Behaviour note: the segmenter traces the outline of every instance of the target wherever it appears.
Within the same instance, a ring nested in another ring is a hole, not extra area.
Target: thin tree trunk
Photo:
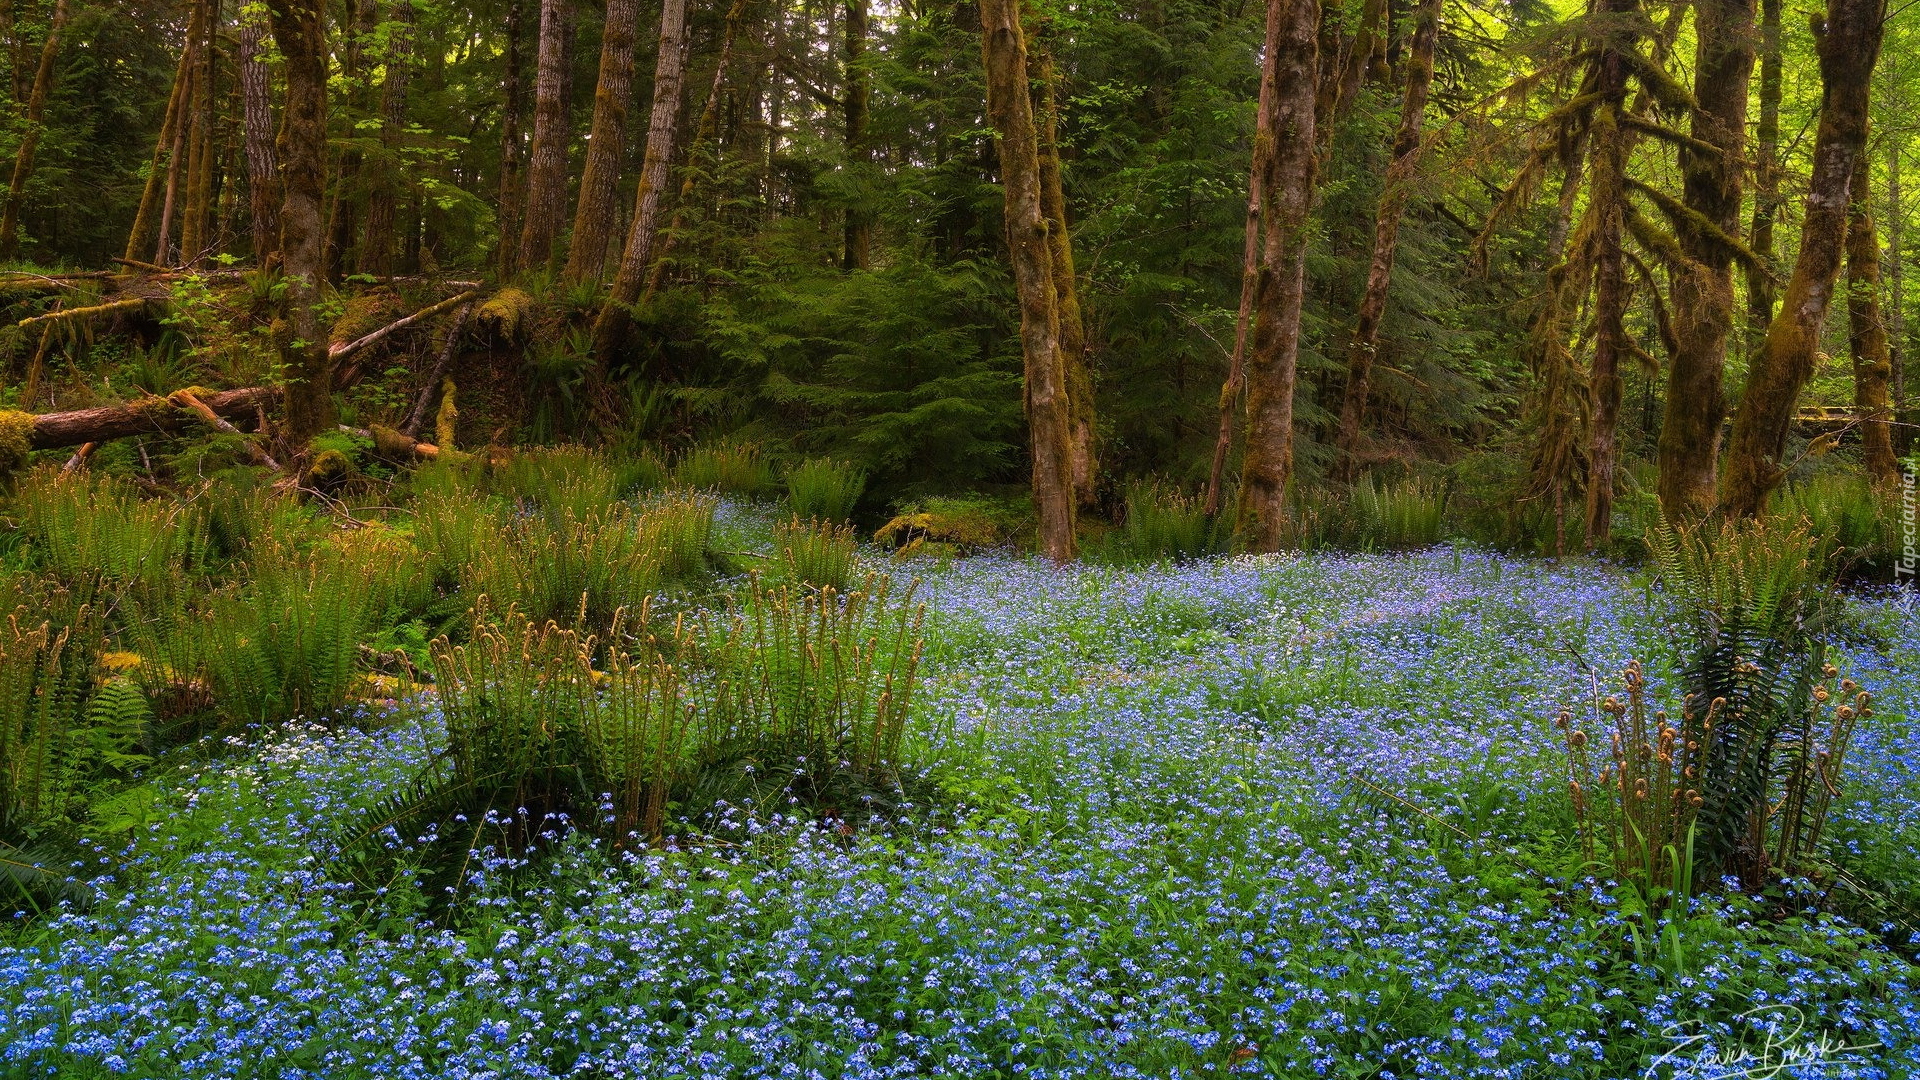
[[[623,347],[631,321],[631,307],[643,292],[657,242],[661,193],[668,180],[684,91],[687,56],[686,27],[688,0],[663,0],[653,96],[645,154],[627,239],[611,291],[594,325],[593,343],[595,355],[603,371],[612,365],[616,353]]]
[[[501,123],[501,158],[498,209],[499,239],[496,260],[500,276],[510,279],[517,273],[520,232],[524,217],[524,188],[521,155],[521,123],[524,110],[523,29],[525,0],[508,0],[504,80]]]
[[[18,106],[26,95],[21,80],[21,71],[18,59],[20,54],[16,42],[16,18],[13,0],[0,0],[0,46],[9,50],[10,88],[9,105]]]
[[[1072,560],[1076,553],[1069,405],[1060,350],[1060,326],[1052,258],[1043,201],[1038,142],[1029,90],[1026,46],[1019,16],[1019,0],[980,0],[988,115],[999,145],[1001,181],[1005,194],[1005,227],[1021,314],[1021,339],[1024,358],[1024,401],[1031,441],[1031,484],[1038,520],[1038,541],[1043,554],[1058,563]]]
[[[156,140],[141,198],[123,257],[132,261],[145,254],[152,234],[150,224],[162,186],[161,162],[172,146],[175,130],[182,118],[185,97],[190,85],[190,51],[184,50],[177,65],[173,86],[159,135]]]
[[[1886,253],[1888,290],[1888,327],[1890,342],[1891,386],[1892,402],[1896,419],[1901,422],[1895,429],[1893,439],[1896,450],[1904,454],[1912,441],[1908,405],[1906,371],[1909,343],[1906,336],[1904,261],[1905,212],[1902,188],[1902,140],[1888,137],[1885,141],[1887,152],[1887,214],[1888,240]]]
[[[1891,434],[1893,417],[1889,395],[1892,367],[1887,330],[1880,308],[1881,275],[1878,237],[1872,212],[1871,157],[1863,151],[1856,158],[1851,186],[1846,263],[1850,353],[1854,377],[1854,403],[1857,416],[1862,422],[1861,440],[1865,470],[1876,485],[1892,485],[1899,477]]]
[[[1221,507],[1223,478],[1245,381],[1245,358],[1262,250],[1263,184],[1267,168],[1262,155],[1272,152],[1274,124],[1273,83],[1263,76],[1260,82],[1249,182],[1249,195],[1243,246],[1242,287],[1236,321],[1234,345],[1220,399],[1219,425],[1203,507],[1210,517],[1218,513]],[[1269,51],[1275,46],[1270,35],[1265,46]]]
[[[567,0],[542,0],[538,58],[535,86],[534,132],[528,172],[525,212],[517,263],[521,272],[532,272],[548,264],[565,212],[568,123],[564,68]]]
[[[855,197],[845,211],[843,268],[850,271],[867,269],[869,265],[873,218],[864,196],[865,170],[871,158],[867,140],[871,86],[871,73],[865,62],[869,29],[869,0],[847,0],[845,7],[844,34],[845,93],[844,108],[844,149],[849,169],[853,171]]]
[[[334,179],[326,249],[326,270],[329,281],[338,282],[347,271],[354,242],[359,233],[359,208],[367,188],[362,175],[365,156],[357,141],[352,141],[340,152],[337,174]],[[348,28],[343,67],[343,81],[347,87],[347,125],[351,138],[358,140],[357,122],[371,112],[371,102],[366,49],[375,39],[378,25],[377,0],[348,0]]]
[[[685,169],[672,217],[661,238],[657,256],[652,259],[639,304],[643,305],[654,297],[664,279],[669,257],[676,245],[696,184],[697,170],[693,165],[705,146],[715,138],[720,97],[730,65],[739,26],[746,10],[747,0],[734,0],[727,14],[721,50],[716,65],[709,94],[688,147],[689,168]]]
[[[1722,508],[1730,516],[1753,517],[1763,513],[1768,498],[1784,477],[1783,460],[1791,418],[1800,393],[1812,375],[1816,350],[1844,253],[1854,163],[1865,148],[1871,75],[1883,39],[1883,0],[1831,0],[1816,39],[1823,93],[1798,256],[1778,313],[1770,323],[1765,341],[1749,366],[1744,395],[1736,415],[1726,472],[1722,482]]]
[[[1742,177],[1748,101],[1754,58],[1754,0],[1696,0],[1695,99],[1699,107],[1692,118],[1691,136],[1719,152],[1689,146],[1680,149],[1684,204],[1720,232],[1682,224],[1676,239],[1691,265],[1672,269],[1671,303],[1677,347],[1671,358],[1659,447],[1659,494],[1663,515],[1672,522],[1697,521],[1715,508],[1717,488],[1717,464],[1726,407],[1723,385],[1727,345],[1736,320],[1732,264],[1734,253],[1722,237],[1737,237],[1743,193]]]
[[[1030,57],[1033,67],[1031,83],[1038,98],[1038,151],[1043,210],[1046,219],[1059,326],[1064,388],[1068,399],[1070,449],[1074,494],[1078,506],[1087,510],[1097,506],[1098,459],[1096,441],[1096,413],[1084,320],[1078,295],[1077,274],[1066,207],[1058,133],[1057,77],[1050,48],[1044,37],[1037,34]]]
[[[263,266],[278,252],[278,166],[274,149],[274,130],[269,69],[266,62],[263,36],[266,30],[259,18],[243,7],[241,14],[239,58],[252,236],[256,263]]]
[[[1277,551],[1286,538],[1288,486],[1293,474],[1293,416],[1301,322],[1305,298],[1305,260],[1310,212],[1317,169],[1315,115],[1320,7],[1312,0],[1269,0],[1265,79],[1273,85],[1273,149],[1263,156],[1266,173],[1260,186],[1266,197],[1262,213],[1263,253],[1255,291],[1255,318],[1247,369],[1248,424],[1236,527],[1239,546],[1254,552]]]
[[[197,80],[194,65],[188,65],[188,82],[183,94],[180,119],[174,128],[172,142],[168,156],[168,165],[153,260],[156,265],[169,265],[172,247],[174,212],[180,190],[180,179],[185,167],[186,142],[192,123],[192,97]]]
[[[1781,21],[1783,0],[1761,0],[1759,114],[1755,135],[1753,216],[1749,246],[1757,254],[1767,274],[1749,270],[1747,277],[1747,317],[1751,335],[1756,339],[1764,336],[1773,318],[1776,299],[1774,277],[1778,271],[1775,234],[1775,226],[1781,199],[1779,193],[1779,150],[1782,85]]]
[[[60,35],[66,23],[68,8],[67,0],[55,0],[47,37],[44,42],[25,114],[25,125],[15,162],[4,212],[0,214],[0,258],[14,259],[18,252],[18,218],[26,183],[32,171],[46,102],[51,90]]]
[[[361,273],[384,277],[392,274],[398,241],[396,222],[398,193],[406,184],[398,155],[405,124],[407,95],[411,76],[414,14],[411,0],[393,0],[390,9],[390,32],[381,102],[381,149],[370,171],[364,229],[356,266]]]
[[[316,308],[326,279],[326,241],[323,206],[326,184],[327,109],[327,56],[322,0],[267,0],[275,38],[286,65],[286,102],[277,155],[283,166],[284,195],[281,211],[281,245],[291,336],[282,343],[286,387],[284,435],[297,448],[333,424],[332,362]]]
[[[215,153],[214,140],[217,58],[215,50],[221,7],[219,0],[202,0],[202,37],[197,47],[195,99],[189,136],[186,195],[181,214],[181,266],[195,267],[209,247],[208,234],[213,218],[212,191]]]
[[[1396,254],[1398,230],[1421,151],[1425,108],[1431,85],[1441,0],[1422,0],[1413,15],[1415,23],[1400,120],[1377,211],[1369,272],[1349,349],[1348,372],[1335,441],[1340,460],[1339,476],[1350,481],[1356,473],[1356,451],[1370,389],[1370,377],[1379,342],[1380,323],[1385,313]]]
[[[577,204],[565,275],[569,283],[600,279],[605,270],[608,249],[615,226],[616,192],[621,162],[624,156],[629,103],[632,93],[638,0],[608,0],[591,130]]]

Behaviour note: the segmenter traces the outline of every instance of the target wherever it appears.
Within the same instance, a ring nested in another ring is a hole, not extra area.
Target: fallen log
[[[49,325],[62,322],[88,320],[113,314],[143,309],[154,298],[138,297],[94,305],[51,312],[22,320],[14,325],[22,331],[32,326]]]
[[[124,405],[42,414],[0,411],[0,440],[24,427],[26,450],[61,448],[143,434],[171,434],[203,420],[190,409],[177,407],[166,399],[155,397]],[[254,387],[227,391],[192,395],[212,413],[224,419],[250,417],[256,408],[272,404],[281,392],[274,387]]]
[[[183,406],[198,414],[206,423],[225,434],[245,437],[235,426],[204,402],[190,389],[183,389],[174,392],[167,400],[171,403]],[[246,439],[245,444],[250,454],[260,464],[275,472],[280,471],[280,465],[263,446],[253,439]]]
[[[470,302],[459,310],[447,337],[433,367],[424,381],[423,387],[413,409],[400,432],[410,438],[417,438],[425,423],[433,398],[440,390],[442,381],[455,356],[462,333],[475,305]]]
[[[353,341],[331,346],[329,350],[330,358],[337,364],[345,360],[369,346],[402,329],[433,317],[461,304],[474,300],[479,294],[479,290],[467,290],[373,331]],[[357,365],[342,368],[336,381],[343,384],[351,381],[357,373]]]

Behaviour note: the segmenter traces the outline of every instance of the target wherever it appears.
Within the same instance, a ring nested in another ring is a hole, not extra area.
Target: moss
[[[443,381],[440,405],[435,420],[435,429],[437,444],[443,451],[454,449],[456,424],[459,412],[455,403],[456,389],[453,379],[449,377]]]
[[[376,453],[381,457],[397,460],[406,460],[413,457],[415,441],[402,433],[384,425],[374,424],[369,426],[369,432],[372,437]]]
[[[32,438],[34,419],[32,414],[15,410],[0,410],[0,478],[10,475],[25,464],[32,451]]]
[[[475,318],[484,331],[503,341],[517,341],[524,337],[529,327],[536,301],[532,295],[519,288],[508,287],[500,290],[479,307],[475,314]]]
[[[302,485],[311,488],[324,489],[338,484],[353,473],[354,467],[347,455],[336,449],[324,449],[315,454],[302,474]]]
[[[393,296],[378,292],[369,292],[350,297],[346,301],[342,313],[329,330],[330,344],[344,344],[358,339],[392,322],[397,317]]]

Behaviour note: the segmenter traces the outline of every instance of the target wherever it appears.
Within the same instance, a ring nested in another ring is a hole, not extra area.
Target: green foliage
[[[1031,506],[1025,503],[979,495],[926,498],[909,503],[875,533],[876,541],[894,546],[896,559],[922,554],[942,555],[969,554],[1009,544],[1032,532]]]
[[[673,468],[673,481],[681,487],[754,497],[764,494],[773,488],[772,468],[754,444],[736,442],[724,442],[693,448]]]
[[[119,587],[159,587],[202,562],[207,546],[206,522],[192,508],[170,499],[142,499],[129,484],[109,479],[95,479],[85,475],[62,476],[54,469],[41,469],[22,479],[11,504],[39,564],[65,581],[74,582],[98,578]]]
[[[1370,479],[1355,485],[1350,495],[1353,517],[1360,534],[1370,543],[1391,548],[1424,546],[1439,542],[1445,534],[1445,492],[1432,482],[1416,477],[1393,483]]]
[[[788,468],[784,478],[791,508],[796,516],[830,522],[841,522],[850,519],[866,484],[865,474],[853,463],[822,458],[812,458]]]
[[[1825,471],[1812,478],[1791,482],[1776,494],[1774,512],[1793,520],[1804,520],[1816,544],[1816,553],[1822,564],[1835,573],[1862,561],[1887,561],[1899,554],[1897,513],[1885,492],[1876,491],[1865,476]]]
[[[1231,522],[1224,516],[1208,517],[1201,496],[1187,495],[1157,480],[1135,482],[1127,489],[1124,534],[1127,549],[1134,558],[1147,561],[1167,560],[1182,561],[1219,553],[1225,550],[1230,540]]]
[[[849,583],[856,545],[852,527],[814,520],[803,521],[797,517],[775,526],[773,538],[775,554],[783,579],[818,589],[844,592]]]

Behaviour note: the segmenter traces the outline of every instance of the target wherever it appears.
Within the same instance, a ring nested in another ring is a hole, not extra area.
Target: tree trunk
[[[565,209],[568,124],[564,65],[567,0],[542,0],[535,92],[534,130],[528,173],[525,215],[520,240],[518,266],[522,273],[537,271],[549,262],[556,237],[563,224]]]
[[[264,266],[278,250],[278,168],[273,143],[274,138],[270,78],[263,42],[264,28],[259,18],[243,8],[241,13],[239,59],[253,245],[256,264]]]
[[[603,371],[611,365],[616,353],[623,347],[631,321],[631,306],[643,292],[657,241],[661,193],[668,180],[683,97],[687,56],[686,27],[688,0],[663,0],[653,97],[645,153],[627,240],[610,294],[595,322],[593,340],[595,356]]]
[[[132,261],[146,254],[152,234],[150,224],[162,186],[163,172],[160,165],[172,147],[176,128],[181,123],[191,82],[190,65],[190,50],[184,50],[176,67],[173,86],[159,135],[156,140],[141,198],[123,256]]]
[[[188,139],[185,199],[181,209],[180,264],[188,268],[194,268],[211,246],[208,237],[213,218],[212,189],[214,166],[214,135],[217,59],[215,50],[220,14],[220,0],[202,0],[200,19],[202,36],[195,46],[197,73],[194,84],[193,118]]]
[[[869,29],[869,0],[847,0],[845,7],[844,40],[845,90],[844,111],[844,148],[848,168],[852,173],[854,197],[845,211],[843,267],[847,271],[865,270],[869,267],[873,218],[864,191],[866,180],[865,171],[870,159],[867,137],[871,88],[871,73],[865,62]]]
[[[1880,309],[1881,280],[1878,238],[1872,211],[1870,155],[1862,151],[1856,158],[1851,186],[1846,262],[1850,352],[1854,377],[1854,402],[1857,418],[1863,423],[1861,438],[1865,470],[1876,485],[1891,485],[1898,480],[1898,466],[1893,447],[1890,422],[1893,418],[1889,396],[1892,368],[1887,331]]]
[[[326,273],[329,281],[338,283],[350,265],[350,253],[359,234],[359,210],[366,188],[363,178],[364,154],[356,140],[340,151],[337,174],[334,178],[326,246]],[[346,125],[353,139],[358,140],[357,124],[372,111],[365,50],[374,40],[378,25],[377,0],[347,0],[348,25],[343,53],[343,82],[347,88]]]
[[[391,27],[382,92],[380,133],[381,147],[368,185],[366,219],[356,267],[362,273],[383,277],[393,274],[397,243],[396,215],[398,194],[407,184],[398,154],[405,125],[407,96],[411,74],[414,19],[412,0],[393,0],[390,9]]]
[[[1096,415],[1088,346],[1077,284],[1077,273],[1066,209],[1058,134],[1057,78],[1051,51],[1045,39],[1036,35],[1030,83],[1038,97],[1038,152],[1043,211],[1046,219],[1060,335],[1063,382],[1068,401],[1070,449],[1074,493],[1077,505],[1088,510],[1097,505],[1098,462],[1096,440]]]
[[[577,204],[565,275],[567,282],[599,280],[605,271],[608,249],[615,226],[616,192],[625,146],[629,102],[632,94],[638,0],[608,0],[591,130]]]
[[[1782,97],[1781,17],[1783,0],[1761,0],[1759,117],[1756,129],[1754,162],[1755,190],[1750,245],[1768,273],[1747,272],[1748,326],[1755,339],[1764,336],[1773,318],[1776,298],[1773,276],[1777,274],[1775,225],[1781,200],[1779,193],[1780,106]]]
[[[1891,395],[1896,419],[1902,423],[1893,430],[1895,450],[1903,454],[1912,443],[1906,372],[1909,344],[1906,335],[1904,265],[1905,212],[1902,187],[1902,139],[1890,138],[1885,140],[1887,152],[1887,209],[1888,239],[1886,251],[1888,290],[1888,328],[1890,341]]]
[[[1261,257],[1263,234],[1261,223],[1264,198],[1262,188],[1267,168],[1262,156],[1272,151],[1274,124],[1273,83],[1263,75],[1260,83],[1249,179],[1249,195],[1243,246],[1242,286],[1236,322],[1234,345],[1220,399],[1220,419],[1204,504],[1205,511],[1210,517],[1220,511],[1223,477],[1245,380],[1244,364]],[[1269,53],[1274,47],[1271,22],[1265,48]]]
[[[1001,181],[1005,196],[1005,227],[1021,314],[1021,340],[1024,358],[1024,403],[1031,436],[1031,484],[1038,520],[1039,545],[1044,555],[1058,563],[1072,560],[1076,553],[1069,405],[1060,348],[1060,326],[1052,258],[1043,201],[1038,142],[1029,90],[1026,48],[1016,0],[980,0],[988,115],[999,145]]]
[[[1369,273],[1349,348],[1348,371],[1335,443],[1340,457],[1339,475],[1350,481],[1357,471],[1355,454],[1370,389],[1370,376],[1379,341],[1380,323],[1385,313],[1396,251],[1398,230],[1421,151],[1425,108],[1431,84],[1441,0],[1422,0],[1413,15],[1415,22],[1401,116],[1377,211]]]
[[[1305,297],[1305,258],[1316,167],[1315,97],[1319,59],[1317,49],[1320,9],[1315,0],[1267,0],[1268,28],[1264,80],[1270,83],[1273,106],[1273,147],[1263,155],[1263,252],[1255,289],[1255,317],[1247,374],[1247,434],[1236,527],[1239,546],[1254,552],[1277,551],[1285,539],[1288,487],[1293,471],[1293,417],[1301,320]]]
[[[316,308],[325,283],[327,254],[323,206],[326,184],[327,116],[327,51],[322,0],[267,0],[275,38],[286,65],[286,101],[278,151],[283,168],[283,202],[280,213],[282,262],[286,284],[290,336],[282,344],[286,388],[284,436],[297,448],[333,424],[332,363]]]
[[[1733,252],[1721,236],[1701,227],[1684,225],[1676,231],[1680,248],[1692,265],[1672,270],[1671,305],[1677,346],[1671,358],[1659,448],[1659,495],[1663,516],[1672,523],[1697,521],[1712,511],[1716,502],[1718,457],[1726,408],[1723,383],[1727,345],[1734,323]],[[1699,106],[1690,124],[1693,138],[1718,150],[1718,154],[1690,146],[1680,149],[1684,204],[1726,237],[1738,236],[1748,97],[1754,59],[1754,0],[1698,0],[1695,5],[1696,45],[1694,97]]]
[[[1816,39],[1823,92],[1798,256],[1780,308],[1749,368],[1744,395],[1736,416],[1726,473],[1722,483],[1722,508],[1730,516],[1751,517],[1762,514],[1768,498],[1784,477],[1783,459],[1791,418],[1800,393],[1812,375],[1820,332],[1825,321],[1844,252],[1852,178],[1857,157],[1864,152],[1871,75],[1884,33],[1882,0],[1831,0]]]
[[[501,115],[501,156],[499,192],[497,197],[499,237],[496,261],[500,277],[510,279],[518,272],[518,245],[524,214],[524,192],[520,129],[524,111],[523,30],[523,0],[508,0],[504,81]]]
[[[688,148],[689,162],[696,161],[706,145],[714,139],[718,122],[718,107],[722,90],[729,70],[740,23],[745,13],[747,0],[734,0],[726,17],[722,43],[708,96]],[[669,257],[674,247],[695,187],[697,169],[689,167],[684,173],[673,215],[660,242],[657,256],[652,259],[639,303],[645,304],[656,294],[663,280]]]
[[[18,253],[18,219],[26,183],[32,171],[46,102],[52,86],[60,35],[66,23],[68,8],[67,0],[55,0],[47,37],[44,43],[25,112],[25,124],[17,154],[4,211],[0,213],[0,259],[14,260]]]

